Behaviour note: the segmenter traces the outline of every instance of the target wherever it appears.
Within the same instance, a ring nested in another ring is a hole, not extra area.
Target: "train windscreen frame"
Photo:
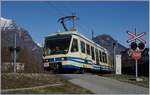
[[[55,35],[57,36],[46,37],[45,40],[45,50],[44,50],[46,55],[62,54],[67,54],[68,53],[71,40],[71,35]]]

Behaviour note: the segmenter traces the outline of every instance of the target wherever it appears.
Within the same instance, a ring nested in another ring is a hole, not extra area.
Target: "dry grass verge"
[[[68,79],[61,77],[57,76],[59,75],[51,74],[29,74],[19,73],[21,74],[17,73],[18,74],[10,73],[2,73],[2,83],[1,81],[2,85],[2,90],[5,89],[10,89],[23,88],[39,86],[45,85],[52,84],[62,83],[64,85],[50,87],[40,88],[33,89],[29,90],[23,90],[13,91],[3,92],[1,93],[18,94],[89,94],[93,93],[88,90],[73,84],[69,82],[68,83]]]
[[[143,81],[138,81],[138,82],[132,79],[135,79],[135,76],[131,75],[125,75],[121,74],[123,75],[108,74],[101,74],[100,76],[112,78],[120,81],[129,83],[133,84],[144,87],[149,88],[149,77],[139,76],[141,77],[138,77],[143,79]]]

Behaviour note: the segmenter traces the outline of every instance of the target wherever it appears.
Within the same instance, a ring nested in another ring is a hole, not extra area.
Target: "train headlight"
[[[62,61],[64,61],[64,58],[61,58]]]
[[[45,62],[48,62],[48,59],[46,59]]]

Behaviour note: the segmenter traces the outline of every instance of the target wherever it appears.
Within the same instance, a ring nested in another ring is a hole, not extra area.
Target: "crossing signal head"
[[[21,47],[16,47],[16,52],[19,52],[21,49]]]
[[[131,45],[131,49],[134,50],[137,48],[137,43],[136,42],[132,42]]]
[[[112,43],[113,48],[117,47],[117,43],[118,45],[117,41],[116,39],[116,41]]]
[[[10,52],[11,52],[15,49],[13,47],[8,47]]]
[[[139,43],[138,46],[140,50],[143,50],[145,48],[145,44],[143,43]]]
[[[113,44],[113,48],[116,47],[116,43],[114,41]]]

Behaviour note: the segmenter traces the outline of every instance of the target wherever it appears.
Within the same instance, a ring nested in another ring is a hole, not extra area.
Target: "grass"
[[[24,87],[24,88],[28,87],[39,86],[47,84],[52,84],[61,82],[60,81],[60,80],[57,76],[53,75],[49,75],[43,74],[44,75],[40,74],[42,75],[34,74],[36,75],[32,74],[14,74],[8,73],[10,74],[2,74],[1,79],[2,83],[1,81],[1,85],[2,89],[22,88]]]
[[[76,85],[71,83],[67,80],[70,80],[62,77],[57,76],[59,75],[49,74],[2,74],[2,83],[1,81],[2,85],[1,84],[2,89],[8,89],[23,88],[37,86],[51,84],[57,83],[61,83],[64,85],[54,87],[50,87],[42,88],[27,90],[23,90],[13,91],[5,92],[6,95],[6,93],[9,94],[92,94],[92,92],[88,90]],[[3,93],[4,95],[4,92]]]
[[[125,75],[121,74],[123,75],[108,74],[102,74],[104,75],[100,75],[100,76],[112,78],[120,81],[129,83],[133,84],[144,87],[149,88],[149,78],[147,77],[142,76],[138,77],[143,79],[143,81],[138,81],[138,82],[132,79],[135,79],[135,76],[131,75]]]
[[[7,92],[7,94],[11,94],[9,93],[14,94],[18,94],[16,93],[25,94],[91,94],[93,93],[89,91],[76,85],[66,82],[65,85],[57,87],[50,87],[38,89],[26,90],[19,91]]]

